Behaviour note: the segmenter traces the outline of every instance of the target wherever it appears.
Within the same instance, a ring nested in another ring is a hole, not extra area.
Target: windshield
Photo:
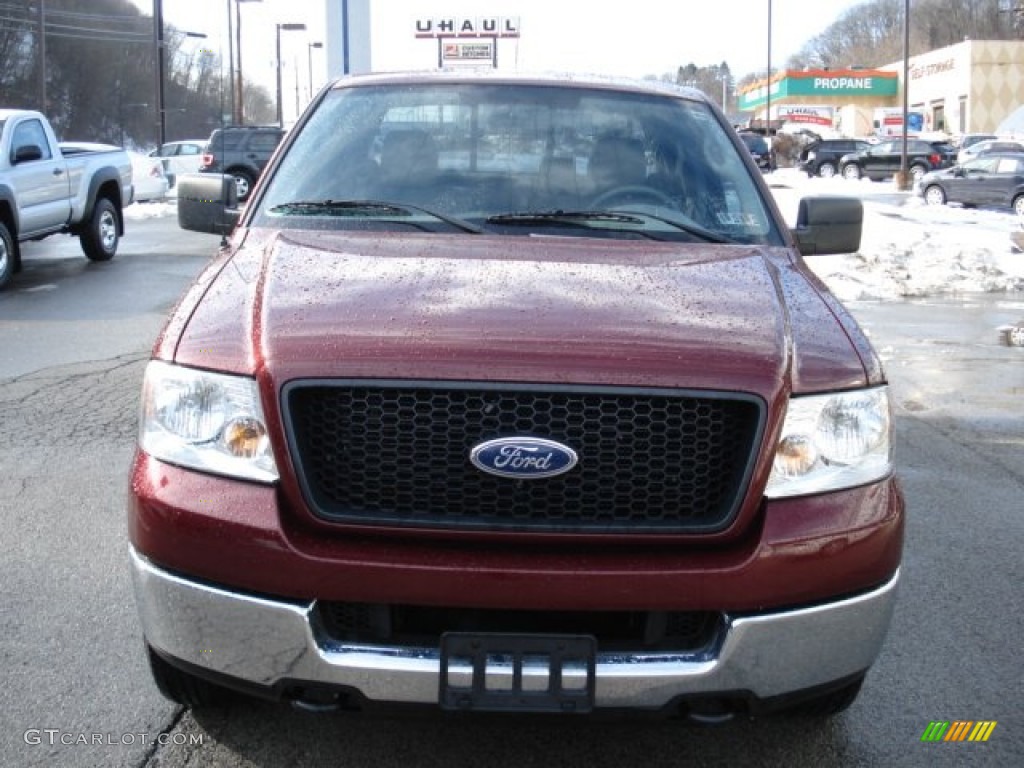
[[[332,90],[299,131],[274,174],[254,216],[254,225],[287,228],[453,231],[567,235],[754,243],[781,242],[749,171],[729,132],[705,104],[670,95],[653,95],[594,88],[452,82],[417,85],[365,85]]]
[[[741,134],[741,137],[751,151],[761,153],[767,153],[769,149],[766,139],[759,135],[747,134]]]

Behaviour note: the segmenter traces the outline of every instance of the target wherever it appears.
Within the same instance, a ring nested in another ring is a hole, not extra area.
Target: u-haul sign
[[[519,37],[519,17],[440,17],[436,18],[417,19],[415,23],[415,34],[416,38],[485,37],[492,37],[514,38]]]

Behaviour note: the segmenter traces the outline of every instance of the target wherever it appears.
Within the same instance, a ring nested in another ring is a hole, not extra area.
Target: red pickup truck
[[[903,500],[892,462],[890,398],[880,361],[852,317],[805,265],[804,256],[856,251],[863,221],[858,199],[805,198],[795,228],[788,229],[749,153],[721,112],[698,91],[652,82],[452,72],[345,77],[321,93],[280,146],[243,211],[234,207],[231,177],[206,174],[180,179],[179,220],[185,228],[225,235],[224,246],[173,310],[146,369],[129,501],[130,563],[153,676],[165,696],[193,707],[215,704],[231,689],[316,708],[423,703],[441,710],[581,713],[598,710],[668,711],[704,721],[790,708],[826,716],[849,707],[884,643],[895,601],[903,541]]]

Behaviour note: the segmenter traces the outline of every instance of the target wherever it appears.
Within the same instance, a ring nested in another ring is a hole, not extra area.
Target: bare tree
[[[903,34],[904,0],[869,0],[860,5],[850,8],[822,33],[809,41],[787,64],[793,68],[839,68],[853,65],[875,67],[901,60],[903,56]],[[914,55],[960,42],[965,39],[1018,39],[1021,31],[1014,23],[1020,21],[1020,15],[1013,12],[1018,3],[1005,0],[914,0],[910,16],[910,54]]]

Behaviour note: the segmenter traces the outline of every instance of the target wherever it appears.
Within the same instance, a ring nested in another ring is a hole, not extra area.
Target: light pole
[[[156,61],[156,77],[158,140],[157,147],[161,148],[166,141],[166,120],[164,106],[164,79],[165,75],[163,14],[162,0],[153,0],[154,44],[154,54]]]
[[[908,147],[909,91],[909,39],[910,17],[910,0],[905,0],[904,5],[903,71],[903,132],[901,148],[901,158],[900,169],[897,179],[897,188],[901,191],[908,191],[910,187],[908,169]]]
[[[46,59],[46,37],[45,30],[46,26],[45,9],[45,0],[39,0],[38,11],[38,25],[39,29],[38,36],[39,74],[39,88],[40,94],[39,98],[40,104],[39,111],[47,114]]]
[[[313,95],[313,80],[312,57],[312,52],[313,48],[320,49],[324,46],[322,42],[317,41],[317,42],[308,43],[308,59],[309,91],[309,99],[311,102]]]
[[[232,70],[232,104],[233,122],[238,125],[244,124],[244,108],[242,62],[240,3],[245,2],[262,2],[262,0],[235,0],[235,47],[237,58],[237,70]]]
[[[278,23],[276,26],[276,94],[277,122],[280,127],[283,127],[282,92],[281,51],[281,31],[302,31],[306,29],[305,23]]]
[[[156,61],[156,101],[158,132],[158,148],[162,148],[166,141],[165,77],[165,47],[162,0],[153,0],[154,42],[154,53]],[[205,39],[207,34],[184,31],[184,36]]]
[[[770,131],[771,123],[771,63],[772,59],[771,54],[772,18],[772,1],[768,0],[767,39],[767,68],[766,91],[766,105],[765,134],[770,148],[771,144],[771,135]]]

